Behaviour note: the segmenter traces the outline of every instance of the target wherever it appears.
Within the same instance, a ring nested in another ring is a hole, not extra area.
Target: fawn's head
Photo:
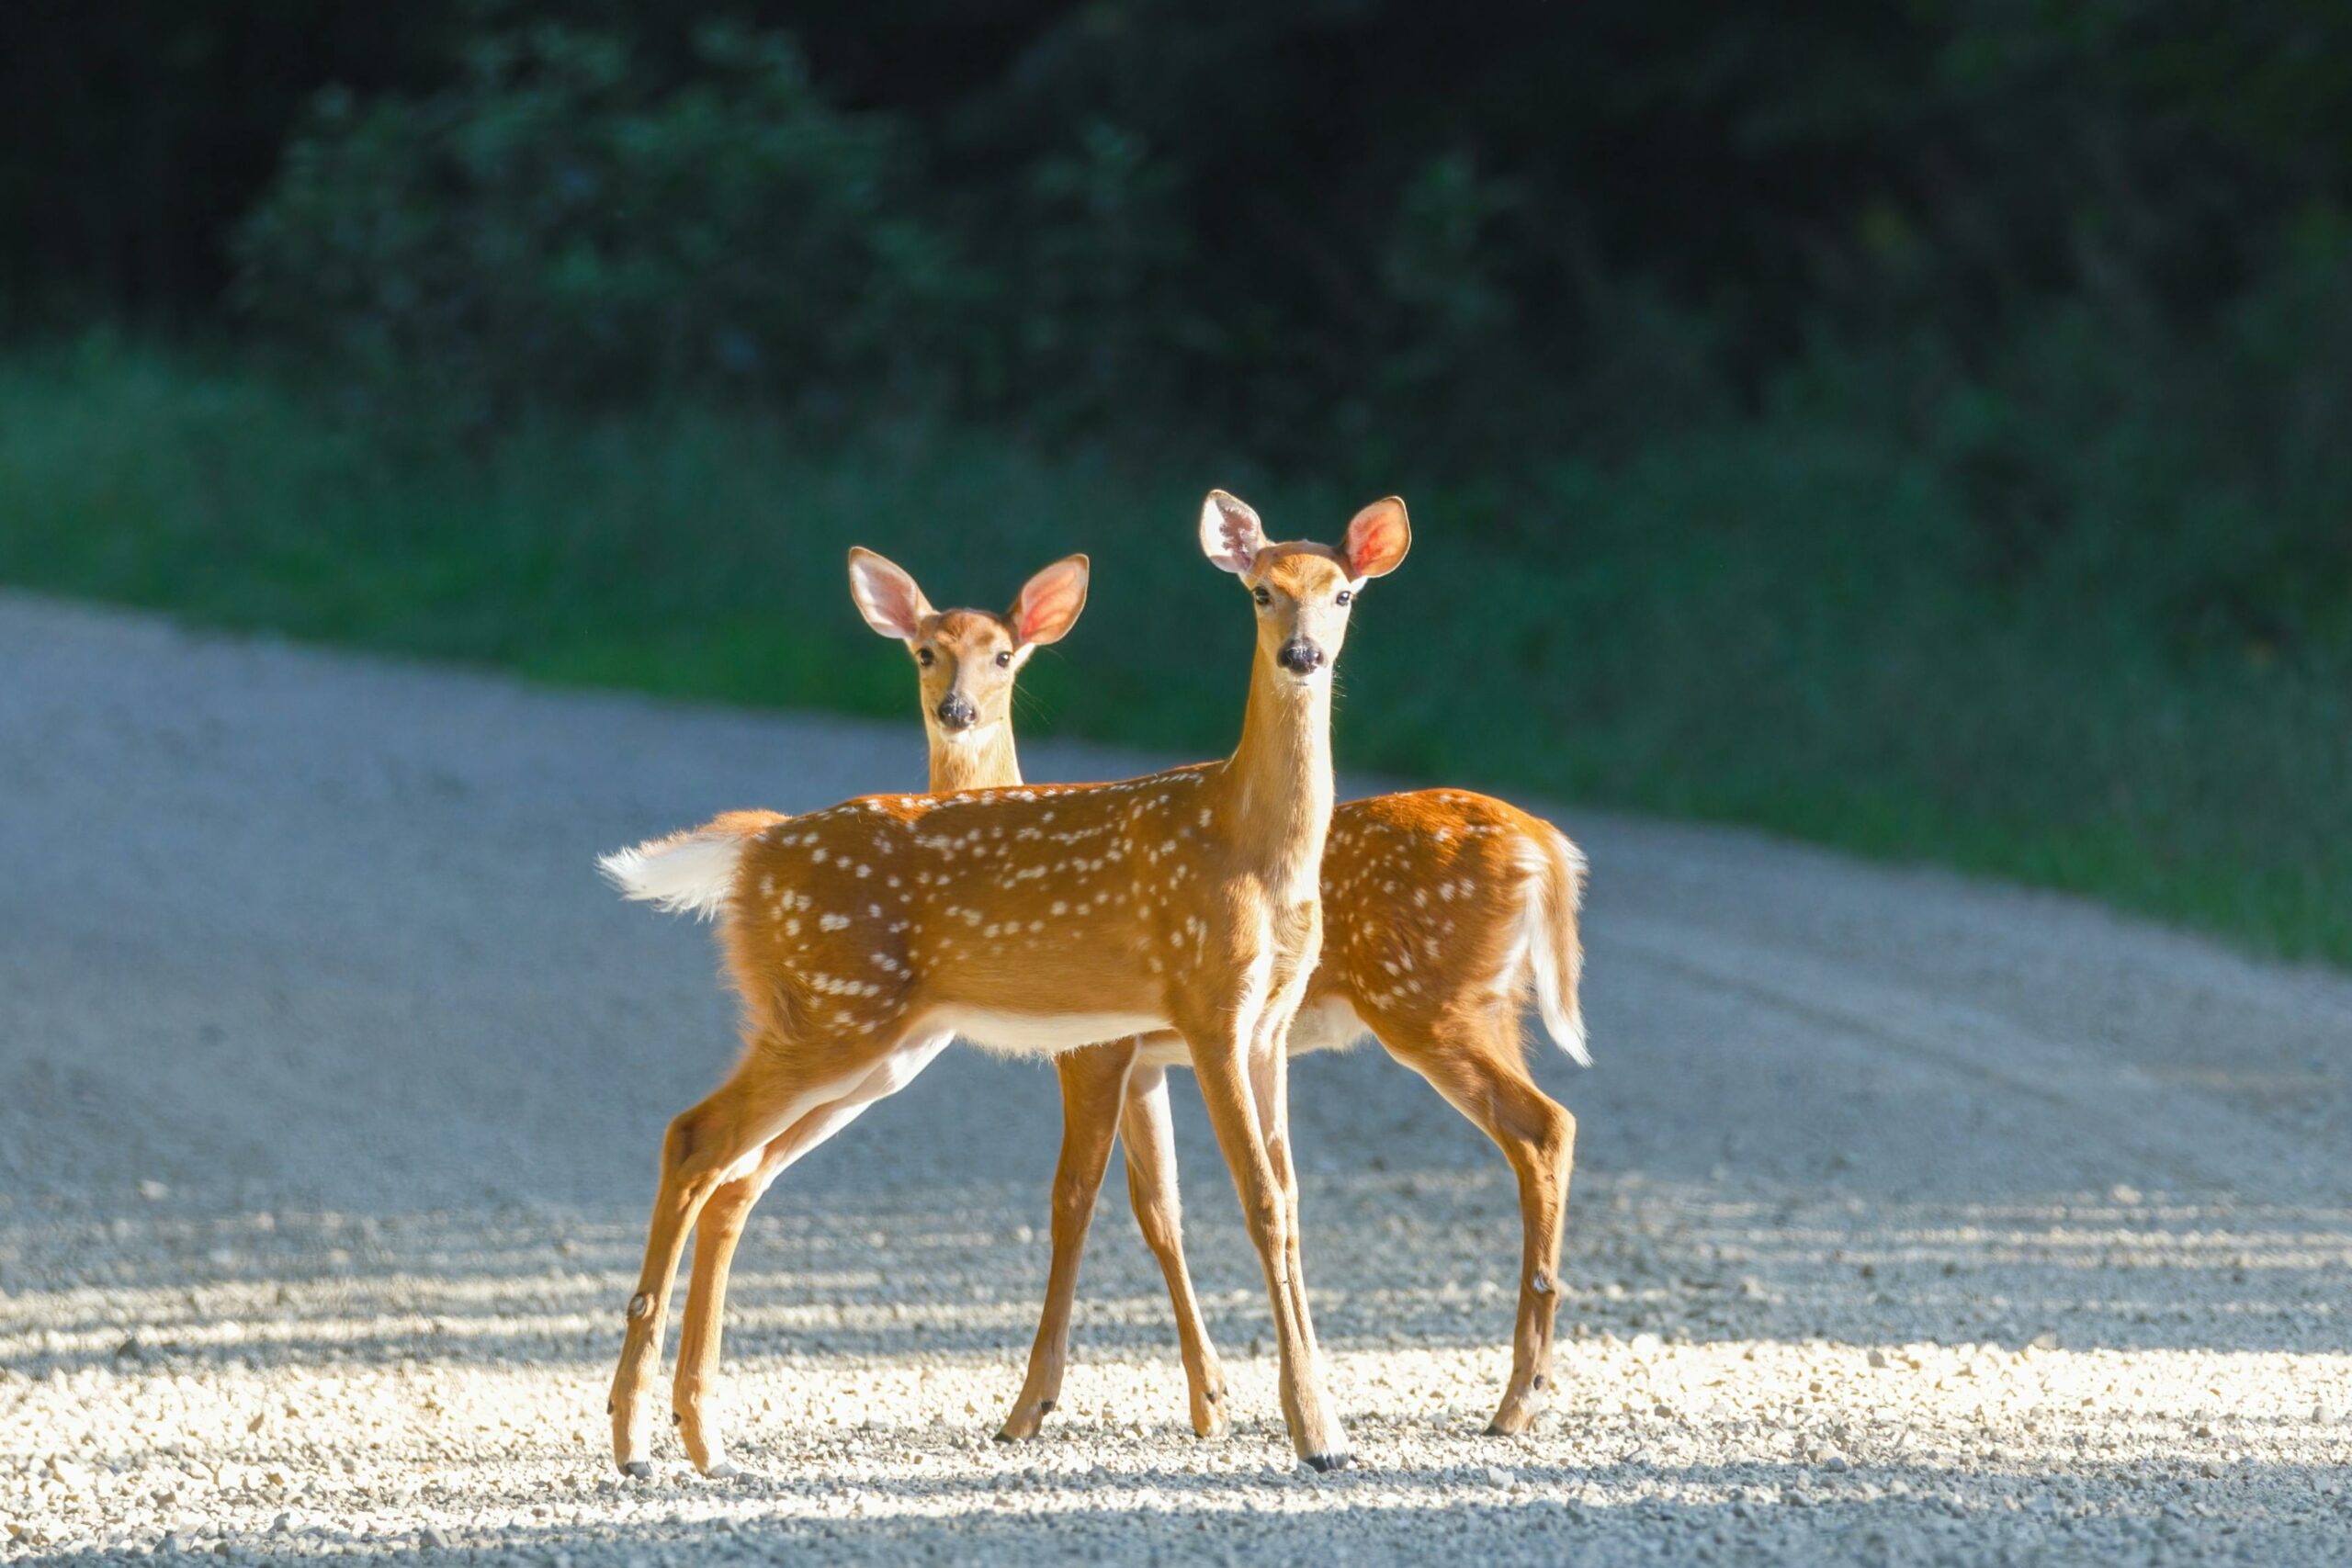
[[[1352,601],[1367,581],[1395,570],[1409,549],[1410,531],[1404,502],[1392,496],[1364,508],[1351,521],[1339,550],[1312,542],[1268,543],[1256,512],[1234,496],[1214,490],[1204,502],[1200,524],[1202,548],[1214,564],[1240,577],[1256,604],[1260,656],[1304,685],[1327,676],[1342,645]]]
[[[1057,561],[1032,576],[1006,614],[973,609],[933,610],[911,575],[872,550],[853,547],[848,559],[852,595],[875,632],[904,642],[917,665],[925,728],[950,741],[978,737],[1008,719],[1012,693],[1020,671],[1035,649],[1064,637],[1084,608],[1089,577],[1089,558],[1080,553]]]

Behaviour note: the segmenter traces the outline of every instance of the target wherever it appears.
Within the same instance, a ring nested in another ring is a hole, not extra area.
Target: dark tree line
[[[2332,0],[1815,1],[1768,7],[1659,0],[1442,6],[1396,0],[1303,0],[1211,7],[1169,0],[737,3],[253,0],[17,0],[0,10],[0,295],[18,324],[80,310],[199,321],[239,308],[316,344],[456,360],[595,397],[655,374],[868,381],[986,407],[1182,405],[1261,426],[1365,427],[1410,410],[1467,439],[1525,411],[1605,434],[1750,405],[1820,337],[1924,344],[1964,368],[1997,354],[2018,321],[2058,302],[2089,309],[2119,340],[2193,334],[2342,209],[2352,176],[2352,9]],[[469,236],[498,224],[533,266],[449,305]],[[535,99],[550,67],[522,40],[555,21],[582,78]],[[802,306],[718,263],[774,256],[810,278]],[[799,62],[751,67],[709,47],[715,19],[737,40],[793,40]],[[519,160],[535,178],[579,178],[578,212],[536,216]],[[717,195],[696,171],[782,124],[790,140],[733,161]],[[698,318],[655,307],[710,277],[725,302]],[[557,365],[555,344],[599,335],[640,347]],[[888,311],[825,339],[870,278]],[[683,234],[711,210],[735,210],[705,238],[645,242],[629,225]],[[517,301],[570,288],[570,312],[521,321]],[[474,157],[468,138],[488,122],[519,152]],[[368,231],[393,197],[408,204],[398,240]],[[289,150],[308,146],[314,179],[294,194]],[[409,321],[398,300],[424,293],[441,317]],[[838,142],[838,178],[809,164]]]

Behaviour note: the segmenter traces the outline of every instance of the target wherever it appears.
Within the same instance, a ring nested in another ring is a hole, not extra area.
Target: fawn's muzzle
[[[975,725],[979,716],[976,705],[962,694],[951,694],[941,701],[934,711],[941,727],[951,732],[960,731]]]
[[[1277,662],[1285,670],[1302,676],[1311,673],[1323,664],[1325,657],[1321,648],[1303,638],[1295,638],[1283,646],[1277,656]]]

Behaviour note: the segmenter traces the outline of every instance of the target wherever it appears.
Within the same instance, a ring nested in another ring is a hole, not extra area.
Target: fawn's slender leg
[[[1140,1065],[1131,1071],[1119,1134],[1127,1168],[1131,1204],[1145,1242],[1159,1263],[1173,1307],[1195,1433],[1204,1438],[1221,1437],[1227,1427],[1226,1392],[1220,1361],[1211,1343],[1183,1253],[1181,1203],[1166,1069]]]
[[[1289,1287],[1308,1348],[1320,1371],[1320,1351],[1314,1332],[1305,1281],[1300,1199],[1288,1119],[1287,1082],[1289,1037],[1310,977],[1312,964],[1294,964],[1275,968],[1275,989],[1256,1022],[1250,1067],[1253,1100],[1284,1208]],[[1319,947],[1321,921],[1318,909],[1305,916],[1300,938],[1309,953]]]
[[[1296,1279],[1287,1231],[1288,1212],[1252,1091],[1250,1044],[1256,1020],[1236,1020],[1229,1015],[1189,1024],[1184,1030],[1209,1115],[1230,1169],[1267,1281],[1280,1349],[1282,1402],[1295,1452],[1317,1471],[1339,1468],[1351,1461],[1347,1438],[1330,1406],[1314,1355],[1311,1324],[1306,1320],[1304,1281]]]
[[[724,1183],[706,1203],[695,1228],[694,1257],[673,1385],[673,1419],[695,1467],[706,1475],[718,1478],[734,1472],[727,1461],[708,1398],[720,1354],[724,1307],[730,1265],[745,1223],[771,1178],[772,1142],[756,1173]]]
[[[768,1186],[786,1169],[854,1120],[865,1108],[908,1083],[947,1043],[944,1036],[892,1055],[845,1095],[807,1113],[761,1151],[758,1165],[748,1174],[722,1184],[707,1201],[695,1226],[695,1258],[682,1325],[677,1370],[673,1383],[673,1419],[694,1463],[707,1476],[732,1474],[710,1398],[720,1354],[726,1290],[734,1252],[750,1213]]]
[[[1285,1226],[1290,1287],[1297,1298],[1300,1320],[1306,1327],[1311,1353],[1320,1355],[1306,1307],[1299,1194],[1287,1123],[1287,1055],[1279,1043],[1251,1062],[1251,1090],[1261,1127],[1267,1128],[1267,1149],[1285,1210]]]
[[[825,1086],[808,1083],[789,1061],[755,1044],[722,1088],[673,1120],[664,1136],[660,1180],[637,1290],[628,1302],[624,1341],[608,1402],[616,1462],[624,1472],[639,1478],[650,1474],[650,1427],[644,1407],[647,1384],[658,1367],[670,1295],[686,1240],[704,1204],[733,1166],[826,1097]]]
[[[1574,1152],[1575,1118],[1538,1089],[1525,1067],[1515,1026],[1483,1020],[1440,1024],[1432,1040],[1419,1051],[1389,1047],[1500,1147],[1518,1180],[1523,1229],[1523,1253],[1511,1378],[1487,1431],[1493,1436],[1525,1432],[1546,1404],[1553,1380],[1554,1329],[1558,1303],[1558,1267]]]
[[[1120,1108],[1136,1052],[1136,1041],[1127,1039],[1068,1053],[1055,1058],[1063,1100],[1063,1138],[1053,1185],[1050,1220],[1051,1251],[1047,1289],[1023,1387],[996,1439],[1008,1443],[1033,1437],[1058,1400],[1068,1355],[1070,1318],[1080,1263],[1118,1125]]]

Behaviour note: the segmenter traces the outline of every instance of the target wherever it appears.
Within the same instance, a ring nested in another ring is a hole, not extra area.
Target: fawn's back
[[[946,796],[875,795],[764,827],[743,851],[725,931],[729,969],[760,1032],[801,1042],[830,1036],[849,1044],[895,1036],[923,1020],[980,1043],[1020,1052],[1060,1051],[1170,1024],[1171,988],[1189,985],[1220,958],[1215,915],[1230,898],[1201,897],[1233,874],[1216,806],[1215,763],[1106,785],[1025,785]]]

